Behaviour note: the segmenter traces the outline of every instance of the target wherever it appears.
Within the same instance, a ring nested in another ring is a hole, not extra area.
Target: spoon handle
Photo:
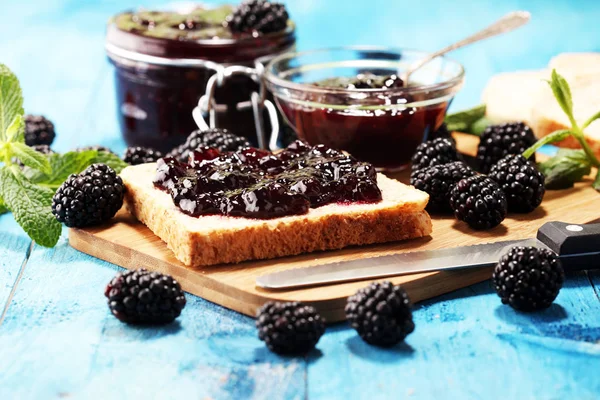
[[[530,20],[530,13],[526,11],[515,11],[507,14],[492,24],[480,31],[431,54],[411,65],[405,74],[405,82],[407,82],[411,74],[435,58],[457,49],[481,40],[498,35],[502,33],[508,32],[520,27],[525,24]]]

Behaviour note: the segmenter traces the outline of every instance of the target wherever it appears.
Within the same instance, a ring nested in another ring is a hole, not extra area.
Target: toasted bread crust
[[[126,168],[121,175],[128,190],[125,199],[128,210],[139,220],[145,224],[158,236],[163,239],[181,262],[189,266],[201,266],[225,263],[236,263],[249,260],[267,259],[322,250],[339,249],[347,246],[372,244],[426,236],[432,232],[431,220],[424,208],[427,202],[427,195],[382,175],[378,177],[384,200],[375,204],[329,205],[316,209],[311,209],[308,214],[267,220],[258,220],[217,216],[194,218],[181,213],[173,204],[169,195],[154,188],[151,183],[154,168],[152,164]],[[399,191],[403,197],[411,197],[410,202],[403,202],[395,197]]]

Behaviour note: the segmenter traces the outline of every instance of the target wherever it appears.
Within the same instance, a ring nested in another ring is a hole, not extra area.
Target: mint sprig
[[[573,101],[570,87],[565,78],[553,70],[548,83],[560,107],[567,116],[571,124],[570,129],[556,131],[542,138],[523,153],[523,157],[530,158],[542,145],[558,142],[571,137],[575,138],[581,146],[582,150],[561,150],[552,158],[539,165],[540,169],[546,177],[546,186],[550,189],[560,189],[572,187],[574,183],[580,181],[591,172],[591,167],[600,168],[600,163],[586,140],[584,131],[591,123],[600,118],[600,112],[595,113],[580,126],[575,119],[573,112]],[[600,192],[600,174],[597,174],[593,187]]]
[[[600,192],[600,174],[599,172],[596,176],[596,177],[592,184],[592,187],[596,190]]]
[[[22,117],[24,113],[22,91],[17,77],[4,65],[0,63],[0,141],[4,142],[7,141],[6,135],[9,133],[9,129],[12,125],[12,129],[19,129],[18,125],[15,128],[15,118]]]
[[[471,129],[475,128],[479,129],[483,123],[489,124],[489,121],[485,121],[486,105],[479,105],[470,109],[464,110],[447,115],[444,121],[446,124],[449,131],[453,131],[476,134],[478,134]]]
[[[61,233],[61,225],[52,213],[50,207],[54,193],[52,190],[33,184],[23,177],[20,177],[14,166],[0,169],[0,192],[8,207],[12,212],[16,221],[32,239],[42,246],[49,247],[56,245]]]
[[[0,63],[0,214],[11,210],[16,221],[33,241],[43,246],[52,247],[57,243],[63,228],[52,213],[52,198],[57,188],[72,174],[80,173],[92,163],[103,163],[109,165],[119,173],[127,164],[117,156],[108,152],[93,150],[61,154],[45,155],[36,151],[24,143],[24,116],[22,92],[17,77],[5,66]],[[12,162],[17,158],[25,167],[21,168]]]
[[[51,172],[48,172],[37,169],[29,168],[24,168],[24,175],[32,182],[36,184],[50,189],[55,190],[72,174],[78,174],[82,172],[90,165],[96,163],[102,163],[108,165],[118,173],[128,165],[117,156],[115,154],[103,151],[91,150],[84,151],[73,151],[61,154],[56,153],[48,156]]]
[[[51,167],[47,157],[24,144],[24,113],[22,91],[17,77],[4,65],[0,64],[0,160],[3,164],[0,168],[0,197],[3,209],[12,211],[16,221],[33,240],[43,246],[51,247],[56,244],[61,232],[61,225],[52,214],[51,207],[53,191],[30,182],[16,165],[11,160],[18,157],[25,166],[39,170],[45,173],[51,173]]]
[[[3,199],[1,197],[0,200],[0,215],[7,213],[9,211],[5,204]]]
[[[567,149],[560,149],[555,157],[553,157],[543,162],[538,165],[539,170],[545,175],[546,179],[545,184],[547,189],[554,190],[566,189],[572,187],[574,183],[580,181],[591,172],[591,164],[587,156],[583,150]]]
[[[10,143],[10,148],[11,154],[22,162],[25,166],[39,170],[49,175],[52,171],[50,164],[46,156],[41,153],[36,151],[24,143],[19,142]]]
[[[114,154],[110,152],[104,151],[98,151],[97,156],[90,163],[100,163],[105,164],[110,167],[118,173],[123,169],[130,165],[125,162],[120,158]]]

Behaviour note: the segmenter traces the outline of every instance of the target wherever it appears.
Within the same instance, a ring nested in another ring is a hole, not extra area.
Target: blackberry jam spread
[[[380,201],[382,196],[376,181],[376,170],[372,165],[358,161],[351,156],[323,145],[311,146],[301,141],[295,141],[282,151],[276,154],[254,148],[245,148],[237,152],[221,153],[215,149],[206,147],[200,148],[191,154],[188,163],[182,163],[173,158],[163,158],[158,161],[154,184],[159,189],[170,193],[174,203],[185,214],[196,217],[203,215],[220,215],[263,219],[305,214],[310,209],[333,203],[371,203]]]
[[[295,26],[282,11],[270,2],[269,10],[278,11],[278,24],[258,26],[266,32],[258,31],[253,26],[239,25],[239,18],[234,18],[240,11],[229,5],[213,8],[197,7],[185,13],[161,11],[124,12],[113,17],[107,26],[106,43],[107,54],[115,69],[115,78],[117,101],[117,112],[122,135],[129,146],[150,147],[165,153],[182,143],[189,134],[198,127],[192,118],[192,111],[204,93],[208,81],[218,68],[230,65],[251,67],[293,47],[295,43]],[[215,96],[218,125],[246,138],[253,143],[257,143],[253,114],[250,104],[251,93],[258,90],[258,85],[248,76],[237,75],[230,78],[216,89]]]

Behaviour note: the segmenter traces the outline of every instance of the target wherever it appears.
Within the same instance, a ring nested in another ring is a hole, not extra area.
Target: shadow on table
[[[419,302],[414,305],[413,311],[428,307],[434,304],[446,301],[451,301],[459,299],[465,299],[471,297],[491,295],[497,296],[491,279],[492,273],[492,269],[490,269],[490,279],[479,283],[425,300]],[[565,280],[562,290],[574,288],[582,288],[589,287],[593,289],[592,282],[596,282],[600,283],[600,270],[591,270],[589,271],[570,271],[566,273]],[[557,318],[559,312],[550,307],[550,309],[540,313],[539,318]],[[528,313],[528,318],[534,314]]]
[[[411,358],[415,350],[410,345],[405,342],[402,342],[394,346],[387,348],[381,348],[365,343],[358,335],[350,337],[346,341],[346,345],[350,352],[354,355],[367,360],[386,363],[393,363],[398,362],[406,358]]]
[[[518,334],[510,333],[500,333],[499,337],[512,341],[516,339],[523,339],[522,335],[533,337],[564,339],[571,341],[585,342],[596,344],[600,341],[600,327],[596,326],[577,323],[568,323],[568,313],[563,307],[556,303],[547,309],[542,311],[526,313],[516,311],[505,304],[496,308],[495,315],[499,318],[517,328]]]
[[[255,362],[263,362],[267,361],[274,362],[280,361],[289,362],[296,362],[305,358],[309,362],[313,362],[318,360],[323,356],[323,352],[317,348],[312,350],[306,354],[279,354],[275,353],[268,349],[266,345],[261,342],[261,346],[254,349]],[[320,345],[317,343],[317,347]]]
[[[104,329],[104,334],[107,336],[121,337],[125,335],[130,339],[134,337],[139,340],[148,340],[177,334],[182,330],[182,326],[178,320],[166,325],[125,325],[115,320],[111,321]]]
[[[552,323],[561,321],[568,318],[568,313],[561,305],[554,303],[547,309],[535,312],[522,312],[515,310],[508,305],[503,304],[496,307],[495,312],[496,317],[510,324],[519,326],[528,325],[539,323]]]

